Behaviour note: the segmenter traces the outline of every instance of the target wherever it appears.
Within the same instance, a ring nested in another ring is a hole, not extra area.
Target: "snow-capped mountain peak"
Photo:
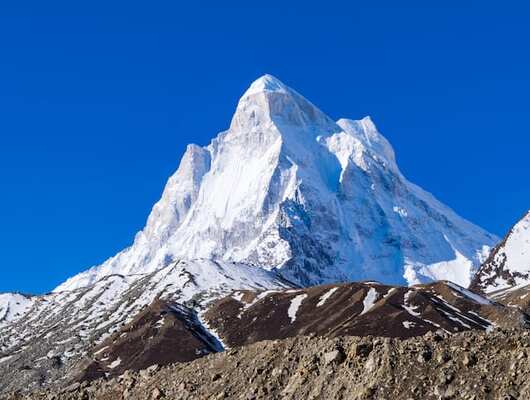
[[[475,277],[472,285],[474,289],[482,290],[487,293],[515,287],[530,285],[530,210],[512,228],[506,236],[496,247],[492,252],[490,256],[482,266]]]
[[[274,92],[286,94],[290,92],[289,88],[279,80],[273,76],[269,74],[265,74],[254,81],[243,95],[242,98],[245,98],[254,94],[265,92]]]
[[[281,132],[285,134],[280,127],[285,126],[303,128],[310,126],[317,126],[333,130],[337,128],[334,122],[315,106],[302,96],[282,83],[271,75],[265,75],[252,83],[249,88],[240,99],[229,130],[233,133],[251,134],[255,131],[271,125],[277,126]],[[305,134],[316,133],[315,130],[306,130]]]
[[[228,130],[220,133],[207,147],[189,146],[175,174],[169,179],[161,199],[154,207],[145,227],[136,237],[132,246],[104,263],[65,282],[56,290],[69,290],[90,284],[109,274],[135,274],[152,272],[178,259],[210,259],[245,263],[276,271],[287,279],[303,285],[349,280],[374,279],[387,283],[415,283],[437,279],[450,279],[463,286],[468,284],[472,273],[482,260],[483,250],[496,243],[495,237],[459,217],[429,194],[407,181],[398,168],[392,146],[378,131],[371,119],[367,117],[357,121],[345,119],[335,122],[298,93],[270,75],[264,75],[253,83],[240,99]]]

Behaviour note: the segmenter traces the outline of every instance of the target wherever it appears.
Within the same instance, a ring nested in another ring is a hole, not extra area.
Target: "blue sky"
[[[45,292],[80,270],[100,262],[130,244],[178,163],[187,143],[205,144],[228,125],[239,97],[253,79],[270,72],[303,94],[333,118],[370,116],[394,146],[401,169],[409,179],[428,190],[463,216],[501,236],[530,206],[528,152],[529,140],[530,3],[523,1],[500,2],[465,1],[427,2],[423,1],[283,2],[174,2],[37,2],[19,1],[0,5],[0,207],[1,291]]]

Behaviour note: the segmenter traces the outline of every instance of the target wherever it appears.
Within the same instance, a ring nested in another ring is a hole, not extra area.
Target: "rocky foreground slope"
[[[192,275],[193,265],[186,264],[169,269],[164,273],[182,277],[183,281],[176,280],[172,286],[155,289],[151,284],[158,282],[154,277],[144,278],[150,285],[139,285],[134,292],[124,292],[114,311],[106,313],[89,313],[90,309],[70,308],[75,315],[50,315],[50,322],[59,323],[69,329],[54,329],[51,324],[38,329],[39,335],[30,337],[0,357],[0,393],[15,390],[31,391],[40,387],[53,386],[65,387],[73,383],[119,376],[129,370],[139,371],[155,364],[164,365],[191,361],[222,350],[251,344],[261,341],[311,335],[330,338],[346,336],[375,336],[405,339],[440,330],[449,334],[472,330],[489,332],[497,328],[507,329],[529,327],[530,318],[521,307],[502,304],[503,298],[493,301],[450,282],[438,282],[410,287],[389,286],[374,282],[359,282],[303,288],[283,287],[278,283],[276,289],[263,290],[256,274],[253,281],[239,269],[241,276],[238,282],[224,282],[222,287],[211,288],[200,296],[186,297],[185,291],[192,293],[199,287],[208,288],[200,283],[200,276]],[[88,327],[103,324],[113,324],[113,332],[100,340],[95,336],[76,337],[78,324]],[[97,290],[81,291],[76,295],[90,298],[90,304],[98,304]],[[236,285],[247,284],[246,289],[230,290],[229,284]],[[65,324],[59,317],[68,319],[75,317],[71,326]],[[151,303],[138,303],[139,299],[153,299]],[[220,298],[210,298],[214,294],[219,296],[224,289],[226,294]],[[111,318],[123,317],[112,323]],[[56,310],[50,307],[47,312],[51,313]],[[141,293],[142,288],[151,290]]]
[[[190,363],[151,368],[137,372],[128,371],[118,378],[75,384],[61,391],[51,389],[26,395],[12,394],[4,398],[11,400],[34,399],[85,399],[112,400],[120,398],[134,400],[159,399],[345,399],[466,399],[470,400],[489,399],[530,399],[530,336],[528,331],[508,330],[496,330],[491,332],[466,332],[453,335],[437,332],[406,340],[374,337],[343,337],[331,339],[306,336],[282,340],[266,341],[208,356]]]

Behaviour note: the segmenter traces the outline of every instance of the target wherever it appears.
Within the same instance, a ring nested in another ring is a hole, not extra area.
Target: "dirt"
[[[103,400],[120,399],[142,400],[149,399],[331,399],[426,399],[508,399],[530,399],[530,335],[528,331],[513,329],[496,329],[490,332],[470,331],[449,335],[443,331],[429,332],[425,336],[406,339],[372,337],[342,337],[328,338],[303,336],[281,340],[265,341],[215,354],[190,362],[146,369],[138,372],[127,371],[119,377],[75,384],[67,388],[53,388],[24,395],[13,394],[5,398],[11,400],[34,399],[99,399]]]

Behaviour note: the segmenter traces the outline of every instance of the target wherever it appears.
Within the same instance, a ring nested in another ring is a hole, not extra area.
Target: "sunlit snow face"
[[[374,279],[391,283],[413,283],[443,278],[466,284],[479,263],[481,248],[495,244],[496,238],[460,218],[430,195],[406,180],[400,172],[391,146],[368,117],[358,121],[342,119],[335,123],[310,102],[272,76],[266,75],[254,82],[240,100],[229,129],[221,134],[207,147],[189,146],[177,171],[169,180],[161,199],[154,207],[146,226],[136,237],[133,245],[101,265],[67,281],[60,289],[70,289],[93,283],[107,275],[149,273],[180,259],[217,259],[251,264],[267,270],[279,270],[287,277],[303,285],[347,280]]]

